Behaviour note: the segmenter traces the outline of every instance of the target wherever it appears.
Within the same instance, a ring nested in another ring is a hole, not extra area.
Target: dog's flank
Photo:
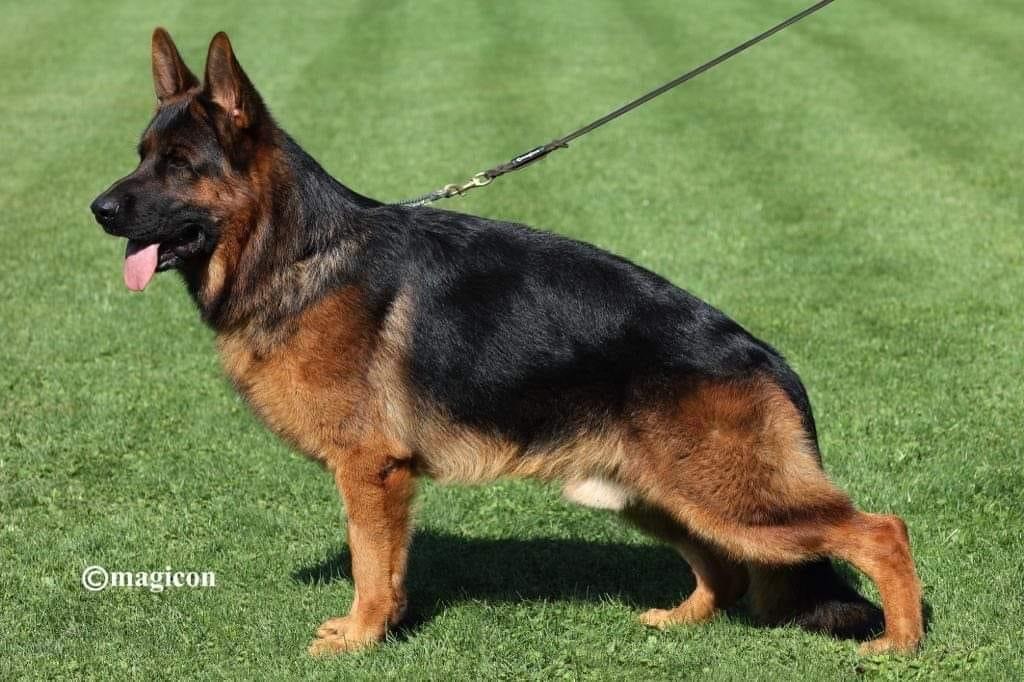
[[[913,650],[922,638],[920,594],[905,527],[898,518],[861,513],[822,471],[811,406],[801,381],[776,351],[712,307],[653,273],[595,247],[531,228],[439,210],[382,205],[339,184],[277,126],[222,33],[212,39],[202,83],[188,70],[166,32],[159,28],[153,35],[153,82],[161,105],[141,140],[139,168],[95,200],[93,209],[106,231],[130,239],[125,264],[125,284],[141,290],[158,270],[178,269],[216,338],[225,372],[269,428],[332,471],[346,507],[356,595],[348,616],[324,622],[310,651],[326,654],[377,642],[405,611],[404,576],[414,479],[421,474],[443,481],[483,483],[505,475],[564,481],[568,499],[612,510],[678,549],[696,575],[696,591],[676,608],[646,612],[641,621],[656,627],[707,620],[745,594],[764,623],[793,623],[843,636],[864,637],[880,629],[879,611],[840,579],[827,557],[846,560],[868,575],[880,589],[886,631],[863,646],[867,651]]]

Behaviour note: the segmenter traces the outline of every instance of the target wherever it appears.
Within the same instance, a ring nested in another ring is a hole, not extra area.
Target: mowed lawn
[[[409,578],[411,618],[386,644],[361,654],[313,661],[304,649],[322,620],[345,613],[352,595],[343,514],[331,477],[281,444],[258,424],[221,375],[211,341],[176,275],[161,275],[143,295],[128,294],[121,282],[123,242],[104,236],[87,211],[92,197],[135,165],[135,143],[153,108],[148,36],[155,25],[167,26],[197,73],[213,32],[228,30],[243,64],[284,127],[351,188],[388,201],[420,194],[562,134],[802,8],[801,0],[488,2],[289,2],[270,10],[246,3],[4,2],[0,27],[0,677],[179,678],[188,676],[455,679],[946,679],[1021,679],[1024,623],[1024,473],[1022,459],[1024,348],[1024,8],[1015,0],[968,3],[947,0],[845,1],[527,170],[443,207],[524,222],[593,242],[653,269],[716,305],[782,350],[805,379],[816,409],[826,467],[862,507],[907,519],[930,613],[930,632],[919,656],[859,659],[853,645],[787,628],[756,629],[742,607],[705,626],[654,632],[634,622],[640,609],[675,604],[694,584],[681,559],[608,515],[570,506],[553,486],[511,481],[477,489],[421,485]],[[216,572],[215,589],[84,591],[78,577],[91,564],[115,570],[200,570]]]

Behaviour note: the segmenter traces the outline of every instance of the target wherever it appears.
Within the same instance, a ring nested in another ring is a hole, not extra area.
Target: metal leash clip
[[[484,172],[480,172],[473,176],[461,185],[455,184],[454,183],[445,185],[442,189],[444,197],[461,196],[473,188],[486,186],[494,180]]]

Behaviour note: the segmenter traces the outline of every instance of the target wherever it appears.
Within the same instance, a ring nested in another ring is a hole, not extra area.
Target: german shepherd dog
[[[107,233],[128,239],[122,274],[129,290],[143,290],[157,271],[178,270],[205,321],[213,329],[224,370],[258,416],[276,433],[333,473],[347,513],[355,596],[348,616],[324,621],[309,649],[315,655],[351,650],[379,641],[403,617],[411,503],[418,475],[444,482],[483,483],[505,475],[559,481],[571,501],[612,510],[678,550],[694,572],[696,588],[679,606],[642,613],[640,621],[656,628],[708,620],[746,594],[758,619],[863,639],[862,652],[914,651],[923,637],[922,602],[905,524],[899,517],[860,512],[823,472],[811,408],[802,382],[774,349],[704,302],[641,267],[589,245],[527,227],[431,208],[388,205],[360,195],[337,182],[278,127],[221,32],[209,44],[203,84],[188,69],[167,32],[158,27],[152,37],[152,67],[158,106],[139,143],[139,167],[98,196],[90,208]],[[840,577],[829,558],[847,561],[878,585],[884,615]]]

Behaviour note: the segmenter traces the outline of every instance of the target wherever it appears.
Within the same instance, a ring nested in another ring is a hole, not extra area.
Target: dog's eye
[[[190,164],[184,157],[177,155],[171,155],[166,158],[166,163],[169,168],[177,170],[186,170],[190,169]]]

